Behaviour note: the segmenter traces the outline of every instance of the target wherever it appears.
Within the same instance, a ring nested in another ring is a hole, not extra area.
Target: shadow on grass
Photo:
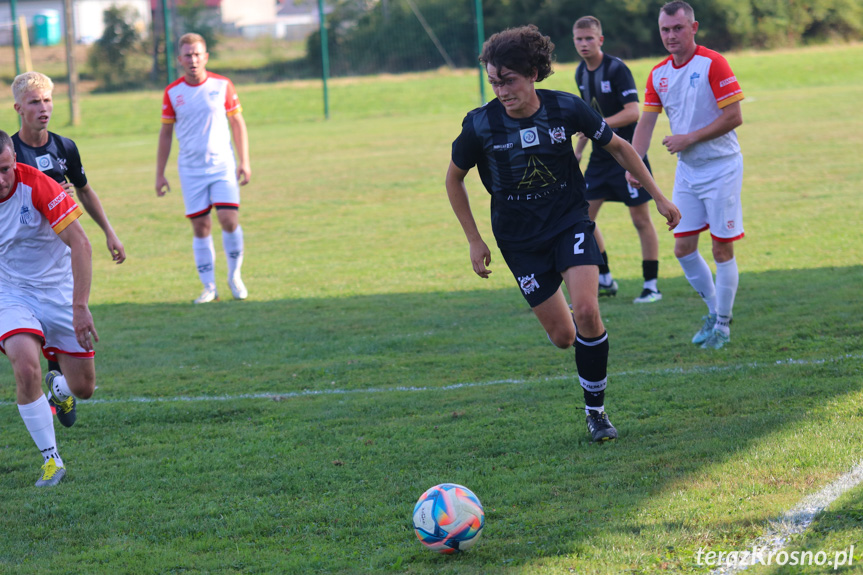
[[[89,416],[63,439],[82,463],[66,492],[70,509],[87,508],[95,491],[117,492],[112,513],[91,520],[70,510],[53,536],[70,545],[83,522],[95,548],[110,549],[120,516],[138,520],[123,541],[132,551],[159,548],[150,571],[191,568],[209,572],[353,572],[361,562],[362,571],[428,573],[547,572],[644,572],[688,565],[690,550],[718,539],[743,545],[781,508],[783,499],[842,470],[847,461],[811,446],[848,414],[835,408],[860,391],[862,316],[858,296],[862,267],[746,274],[741,278],[732,343],[720,352],[705,352],[687,342],[704,308],[683,279],[663,282],[664,301],[636,307],[622,294],[639,289],[636,281],[623,283],[620,297],[601,303],[612,346],[607,407],[622,436],[617,443],[599,446],[588,443],[572,354],[552,347],[515,289],[481,292],[380,295],[333,300],[223,302],[207,306],[139,305],[93,306],[103,340],[99,349],[100,398],[120,401],[103,406],[83,404]],[[484,500],[488,522],[483,544],[453,561],[422,550],[406,525],[414,500],[425,488],[442,480],[467,484]],[[11,415],[0,428],[8,443],[0,484],[22,503],[30,498],[20,484],[33,447]],[[122,399],[267,393],[284,395],[305,391],[350,391],[342,396],[312,395],[286,400],[236,400],[228,402],[139,404]],[[6,518],[0,530],[12,534],[0,551],[0,557],[40,556],[36,534]],[[850,455],[863,439],[863,426],[852,420],[831,447]],[[24,512],[24,525],[37,525],[57,510],[38,504]],[[91,573],[91,560],[83,555],[74,564]],[[439,392],[433,389],[457,383],[482,383]],[[230,557],[233,571],[218,568],[220,556]],[[408,385],[429,391],[396,391]]]

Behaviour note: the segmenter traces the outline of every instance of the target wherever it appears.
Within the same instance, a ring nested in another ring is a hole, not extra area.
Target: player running
[[[0,350],[10,359],[16,384],[16,395],[19,412],[30,434],[43,456],[42,472],[35,486],[56,486],[66,474],[66,468],[57,448],[52,411],[41,385],[40,351],[49,359],[57,359],[65,373],[49,378],[49,385],[54,399],[61,403],[74,396],[84,399],[91,397],[95,389],[95,373],[93,343],[98,337],[88,304],[91,282],[91,246],[78,219],[83,212],[70,195],[56,182],[36,169],[16,162],[12,138],[0,130],[0,285]],[[74,402],[71,411],[57,414],[62,424],[69,426],[75,422]]]
[[[593,441],[613,440],[618,436],[604,409],[609,347],[608,337],[599,313],[598,294],[598,266],[603,262],[593,232],[595,225],[589,217],[584,181],[574,154],[572,138],[581,132],[609,153],[626,169],[638,175],[671,229],[680,221],[680,212],[660,191],[638,154],[577,96],[564,92],[536,89],[534,85],[552,74],[552,42],[533,25],[499,31],[485,42],[480,59],[485,68],[497,99],[466,114],[461,133],[454,142],[445,184],[449,200],[469,243],[469,253],[474,272],[483,279],[490,275],[491,252],[482,238],[471,210],[464,178],[476,166],[483,184],[491,196],[491,224],[498,246],[524,296],[554,345],[565,350],[574,344],[578,377],[584,392],[586,420]],[[572,304],[572,314],[560,285],[565,281]]]

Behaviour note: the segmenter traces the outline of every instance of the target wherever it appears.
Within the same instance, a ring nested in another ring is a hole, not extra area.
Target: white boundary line
[[[755,540],[747,549],[759,549],[759,562],[750,561],[737,564],[719,567],[711,571],[711,575],[729,575],[743,571],[756,564],[765,563],[767,557],[773,557],[778,552],[785,547],[792,535],[803,533],[820,513],[847,491],[863,483],[863,461],[860,461],[852,470],[841,476],[818,492],[805,497],[796,506],[779,517],[770,521],[764,535]]]
[[[817,515],[843,494],[863,482],[863,460],[849,472],[843,475],[817,493],[807,496],[796,506],[777,519],[770,521],[766,532],[752,545],[765,549],[766,554],[777,552],[785,546],[790,536],[804,532]],[[540,378],[492,380],[484,382],[460,383],[437,387],[433,386],[404,386],[347,390],[342,389],[320,390],[306,390],[298,392],[245,394],[214,396],[180,396],[164,398],[139,397],[123,399],[88,400],[82,403],[92,404],[196,402],[211,401],[229,401],[241,399],[266,399],[278,401],[308,396],[388,393],[401,392],[445,391],[466,388],[560,380],[571,379],[573,375]],[[863,354],[847,354],[835,358],[806,360],[787,359],[770,362],[754,362],[729,366],[674,368],[618,372],[610,377],[622,377],[634,375],[648,375],[702,373],[711,373],[747,369],[807,365],[819,365],[847,360],[863,360]],[[749,564],[720,567],[712,571],[710,575],[730,575],[748,569]],[[3,401],[0,406],[15,405],[15,402]]]
[[[164,403],[185,402],[230,401],[245,399],[269,399],[278,401],[296,398],[313,396],[391,393],[400,392],[445,391],[467,388],[514,384],[518,385],[538,382],[574,379],[574,375],[535,378],[490,380],[483,382],[473,382],[459,383],[442,386],[399,386],[378,388],[307,390],[292,392],[263,392],[247,394],[158,397],[134,397],[119,399],[104,399],[78,400],[82,404]],[[695,366],[688,368],[671,368],[652,370],[634,370],[609,374],[609,378],[638,375],[688,374],[693,373],[711,373],[740,370],[803,365],[819,365],[847,360],[863,359],[863,354],[846,354],[835,358],[806,360],[787,359],[770,362],[755,362],[725,366]],[[0,406],[10,406],[17,405],[15,401],[0,401]]]

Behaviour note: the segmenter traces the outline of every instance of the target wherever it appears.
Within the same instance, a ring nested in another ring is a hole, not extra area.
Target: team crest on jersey
[[[669,88],[669,82],[668,78],[662,77],[664,78],[660,78],[658,92],[661,93],[667,93]]]
[[[565,128],[562,126],[554,128],[550,128],[548,131],[551,139],[552,144],[564,143],[566,140],[566,135]]]
[[[21,211],[19,216],[19,220],[22,225],[26,225],[30,223],[31,218],[31,214],[27,206],[22,206]]]
[[[695,88],[698,83],[700,76],[697,72],[693,72],[689,79],[691,88]]]
[[[532,275],[522,277],[518,277],[518,281],[521,288],[524,294],[529,294],[539,288],[540,286],[535,278],[535,274],[530,274]]]
[[[182,94],[178,94],[180,95],[177,95],[176,106],[181,106],[185,104],[184,98]]]
[[[602,93],[611,93],[612,90],[611,87],[610,81],[602,81],[601,84],[601,89]]]
[[[36,166],[40,171],[49,171],[52,167],[52,162],[50,154],[46,154],[44,155],[38,156],[35,158]]]
[[[539,140],[537,127],[533,127],[520,130],[520,136],[522,148],[526,148],[535,146],[539,145]]]

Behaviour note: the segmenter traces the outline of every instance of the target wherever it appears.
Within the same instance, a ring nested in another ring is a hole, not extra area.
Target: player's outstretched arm
[[[103,231],[105,235],[108,249],[114,261],[118,264],[123,263],[126,258],[124,247],[112,227],[104,211],[98,196],[88,182],[83,188],[77,188],[77,195],[80,202],[84,209]]]
[[[627,172],[631,176],[640,183],[655,201],[657,209],[662,216],[666,218],[669,230],[673,229],[679,224],[681,215],[677,207],[669,200],[663,194],[644,163],[641,157],[633,146],[615,134],[610,142],[604,147]]]
[[[452,208],[461,225],[470,246],[470,258],[474,272],[482,278],[487,278],[493,272],[487,268],[491,261],[491,256],[489,248],[482,238],[471,210],[467,191],[464,180],[468,172],[459,168],[451,161],[446,177],[446,190]]]
[[[92,272],[92,248],[80,222],[76,220],[69,224],[63,231],[59,233],[59,238],[71,249],[71,264],[73,279],[73,325],[78,343],[87,350],[93,350],[93,341],[99,341],[93,319],[88,306],[91,284]]]
[[[239,185],[243,186],[249,183],[251,176],[251,171],[249,154],[248,133],[245,121],[241,113],[237,113],[228,117],[236,150],[237,156],[237,177]]]
[[[155,188],[157,196],[161,197],[170,191],[170,186],[165,176],[165,171],[170,153],[172,144],[173,132],[173,124],[167,124],[163,123],[160,132],[158,142]]]

